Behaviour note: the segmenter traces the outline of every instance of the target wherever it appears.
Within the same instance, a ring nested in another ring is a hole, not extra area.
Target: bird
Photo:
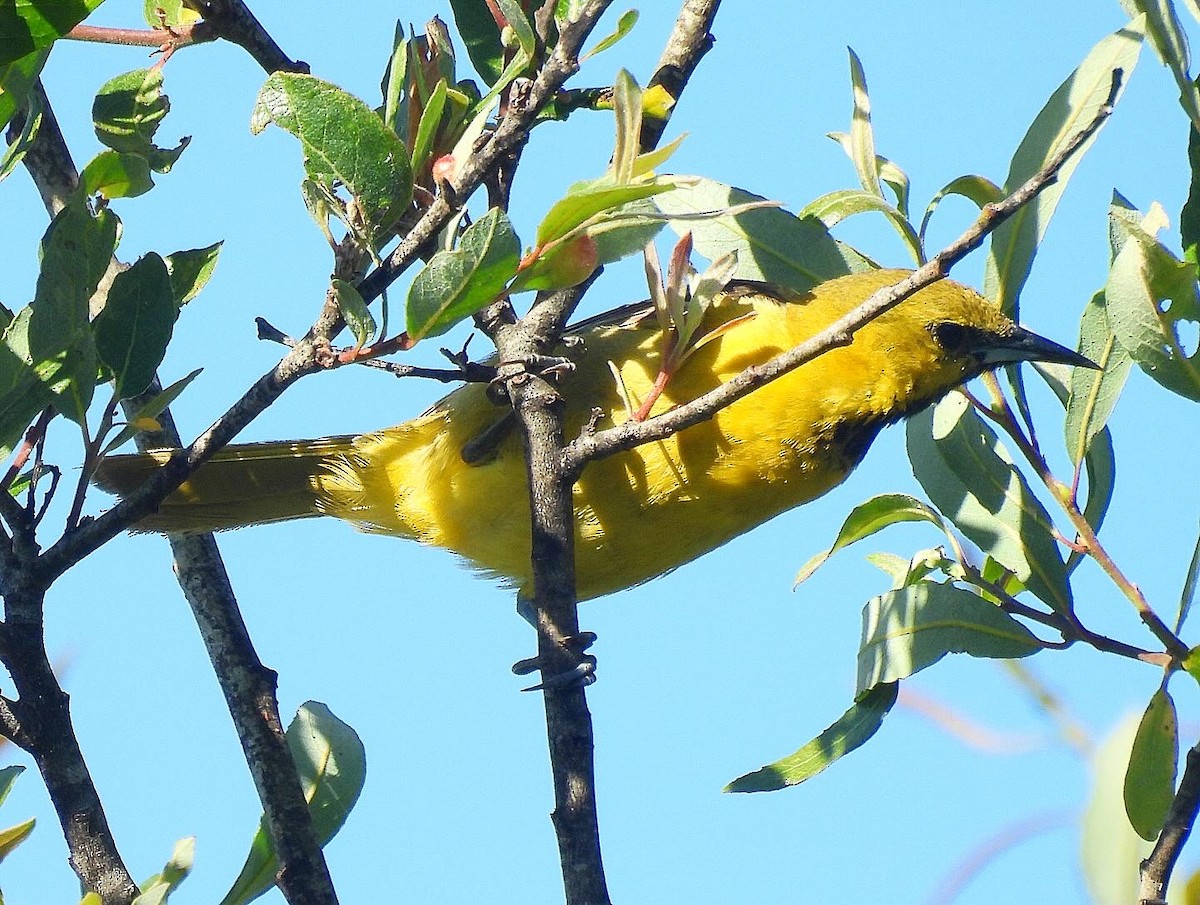
[[[1020,327],[990,302],[966,286],[946,278],[927,286],[856,331],[850,343],[829,350],[677,435],[588,463],[573,489],[577,594],[581,601],[614,593],[668,573],[787,511],[818,498],[843,482],[860,463],[881,429],[925,408],[984,371],[1006,363],[1041,361],[1096,368],[1085,356]],[[134,530],[170,533],[195,533],[316,516],[335,516],[363,530],[412,539],[452,551],[474,569],[532,595],[530,511],[522,440],[511,411],[495,404],[482,383],[462,385],[413,420],[369,433],[301,441],[231,445],[216,453]],[[706,311],[704,329],[730,324],[689,356],[671,377],[650,414],[682,404],[809,338],[909,271],[882,269],[830,279],[803,293],[758,284],[731,283]],[[622,423],[655,384],[663,354],[663,332],[647,308],[631,314],[627,309],[582,324],[569,351],[575,367],[560,378],[567,435]],[[125,497],[178,450],[105,457],[93,479],[100,487]]]

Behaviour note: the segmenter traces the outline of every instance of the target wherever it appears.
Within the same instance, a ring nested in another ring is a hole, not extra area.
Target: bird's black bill
[[[1012,333],[1002,338],[993,339],[977,352],[985,366],[989,367],[1001,364],[1029,361],[1038,361],[1059,363],[1071,366],[1100,370],[1101,366],[1085,356],[1018,326]]]

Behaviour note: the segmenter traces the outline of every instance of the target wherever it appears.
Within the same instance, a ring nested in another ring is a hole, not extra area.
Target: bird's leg
[[[585,653],[597,639],[596,632],[584,631],[558,640],[559,644],[578,661],[573,668],[544,678],[541,683],[521,689],[522,692],[559,688],[575,684],[590,685],[596,681],[597,658],[593,655]],[[532,600],[519,591],[516,608],[519,615],[536,629],[537,621]],[[512,670],[515,675],[526,675],[541,669],[543,659],[539,656],[521,659],[513,664]]]

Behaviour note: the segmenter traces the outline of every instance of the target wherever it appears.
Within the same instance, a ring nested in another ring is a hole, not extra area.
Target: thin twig
[[[1173,799],[1163,828],[1149,856],[1141,863],[1140,874],[1139,905],[1166,905],[1166,893],[1172,873],[1180,853],[1192,830],[1200,805],[1200,743],[1187,753],[1185,769],[1178,788]]]
[[[1086,127],[1074,135],[1040,171],[1002,201],[986,205],[977,220],[956,240],[899,283],[875,292],[854,310],[799,345],[758,366],[751,367],[715,389],[683,405],[642,422],[627,421],[612,428],[573,440],[564,451],[568,471],[577,475],[588,462],[664,438],[710,418],[735,401],[832,348],[849,345],[855,331],[921,289],[947,276],[951,267],[980,246],[989,234],[1056,180],[1062,167],[1109,117],[1122,79],[1122,70],[1115,70],[1109,98]]]

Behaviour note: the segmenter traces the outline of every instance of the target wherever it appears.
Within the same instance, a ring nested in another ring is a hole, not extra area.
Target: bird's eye
[[[938,322],[929,327],[935,340],[945,351],[953,353],[960,352],[964,350],[969,338],[968,330],[961,325],[953,322]]]

